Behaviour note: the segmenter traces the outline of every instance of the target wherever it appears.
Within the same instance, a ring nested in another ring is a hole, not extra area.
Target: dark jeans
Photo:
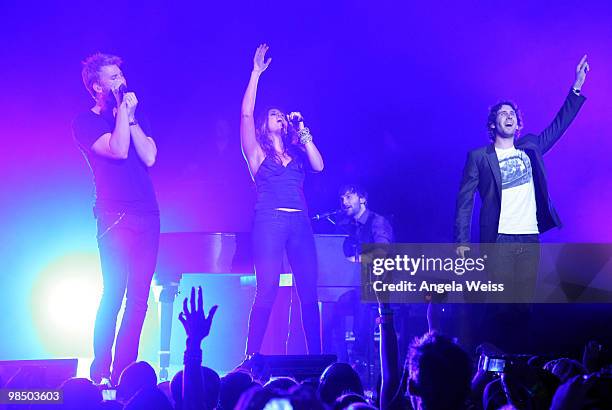
[[[309,354],[321,354],[320,321],[317,296],[317,279],[318,273],[317,258],[313,233],[309,218],[305,211],[293,212],[274,210],[257,210],[255,216],[252,235],[253,243],[253,251],[257,284],[256,293],[250,315],[246,354],[259,353],[272,307],[278,291],[280,275],[282,271],[285,251],[293,274],[293,279],[300,301],[303,327]]]
[[[97,216],[98,242],[103,280],[103,293],[96,317],[94,333],[94,360],[90,369],[92,380],[97,381],[102,377],[110,377],[116,384],[123,369],[137,359],[140,335],[146,313],[151,281],[155,269],[158,249],[160,228],[159,214],[135,214],[104,212],[99,212]],[[117,316],[126,293],[126,306],[120,327],[115,341]],[[112,360],[112,352],[113,342],[115,342],[115,354]],[[112,372],[110,370],[112,361]]]
[[[531,306],[535,292],[540,258],[540,246],[539,235],[535,234],[512,235],[506,234],[498,234],[496,243],[490,255],[489,266],[488,266],[492,281],[504,283],[504,295],[498,299],[494,298],[486,306],[485,322],[483,328],[486,340],[509,352],[520,352],[529,349],[530,343],[529,336],[530,332]]]
[[[539,234],[519,234],[515,235],[503,234],[498,234],[496,244],[489,260],[489,271],[493,281],[504,283],[504,301],[516,303],[531,303],[534,296],[538,273],[540,256]]]

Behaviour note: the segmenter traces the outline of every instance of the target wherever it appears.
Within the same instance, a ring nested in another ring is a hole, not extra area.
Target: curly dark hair
[[[82,78],[85,86],[94,99],[96,98],[96,93],[93,88],[93,84],[99,80],[99,74],[101,67],[105,66],[114,65],[121,66],[122,60],[119,56],[111,55],[98,52],[92,55],[91,55],[82,61]]]
[[[495,125],[497,117],[497,113],[503,105],[508,105],[512,107],[516,114],[517,118],[517,123],[518,127],[514,137],[520,137],[520,130],[523,124],[522,114],[518,107],[518,105],[512,101],[508,100],[504,100],[506,101],[501,101],[490,107],[489,110],[486,127],[489,134],[489,136],[492,141],[495,141],[496,136],[496,132],[495,128],[491,128],[491,125]]]
[[[350,183],[342,185],[338,191],[338,196],[342,197],[343,195],[347,194],[355,194],[361,198],[365,199],[366,203],[368,199],[368,193],[364,187],[358,184]]]

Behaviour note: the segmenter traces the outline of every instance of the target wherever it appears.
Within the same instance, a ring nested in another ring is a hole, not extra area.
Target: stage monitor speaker
[[[76,376],[78,363],[78,359],[50,359],[48,360],[24,360],[0,361],[0,386],[6,386],[9,381],[12,385],[7,387],[14,388],[47,389],[55,389],[68,379]]]
[[[337,361],[337,355],[326,354],[322,355],[258,355],[254,356],[252,364],[254,373],[272,377],[292,377],[298,381],[301,381],[310,378],[318,378],[329,365]]]

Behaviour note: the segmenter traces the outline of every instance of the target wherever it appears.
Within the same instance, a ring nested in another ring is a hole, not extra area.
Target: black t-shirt
[[[154,213],[159,213],[155,192],[147,168],[138,155],[131,141],[128,153],[127,159],[113,159],[99,155],[92,150],[92,144],[105,133],[111,133],[115,126],[115,120],[111,113],[104,113],[99,115],[89,110],[78,115],[73,122],[73,129],[74,137],[80,149],[84,155],[93,173],[96,192],[94,212],[97,216],[101,212]],[[148,135],[148,128],[146,123],[142,123],[143,131]]]

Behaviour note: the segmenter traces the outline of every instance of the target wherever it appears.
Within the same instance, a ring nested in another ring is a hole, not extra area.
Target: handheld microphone
[[[304,121],[303,116],[299,113],[295,112],[291,112],[291,113],[287,115],[287,120],[293,127],[297,128],[299,125],[299,123]]]
[[[339,214],[343,212],[341,209],[339,209],[332,211],[323,213],[321,214],[317,214],[312,217],[312,220],[318,220],[325,219],[331,216],[333,216]]]
[[[126,85],[122,83],[117,90],[117,94],[120,100],[122,100],[125,93],[128,92],[127,87]]]

